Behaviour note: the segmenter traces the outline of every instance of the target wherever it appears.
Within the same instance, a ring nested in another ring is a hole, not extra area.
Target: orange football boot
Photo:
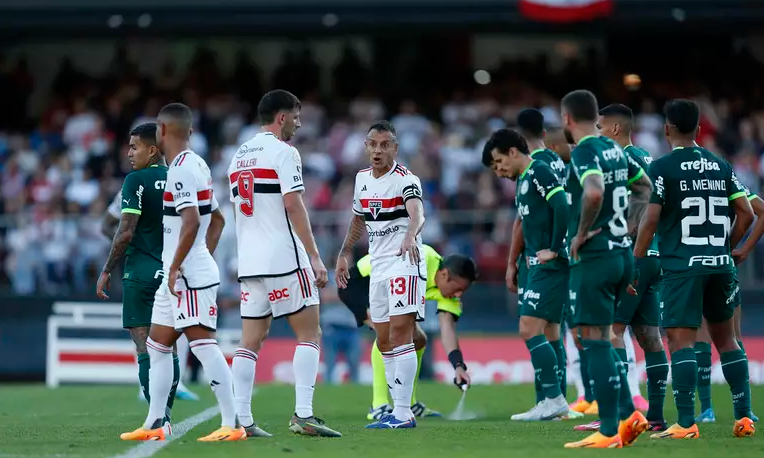
[[[628,446],[634,443],[639,436],[641,434],[648,429],[649,424],[646,418],[639,410],[635,410],[627,419],[620,422],[619,425],[619,435],[621,438],[624,446]]]
[[[567,443],[563,446],[566,448],[623,448],[623,443],[619,434],[611,437],[608,437],[599,432],[596,432],[580,441]]]
[[[666,430],[651,435],[651,438],[656,439],[663,439],[667,438],[676,439],[696,439],[700,437],[699,430],[697,424],[693,424],[691,427],[687,428],[682,427],[678,424],[674,424]]]
[[[196,439],[201,442],[228,441],[246,440],[247,438],[246,428],[240,427],[235,428],[224,426],[206,436]]]
[[[169,423],[165,423],[162,427],[153,429],[146,429],[142,427],[130,432],[122,433],[119,438],[123,440],[140,441],[153,441],[164,440],[171,435],[171,427]]]

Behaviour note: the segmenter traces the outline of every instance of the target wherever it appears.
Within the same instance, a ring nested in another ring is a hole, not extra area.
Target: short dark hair
[[[367,131],[367,136],[371,131],[375,130],[379,132],[388,132],[395,138],[397,138],[397,133],[395,127],[389,121],[385,120],[382,120],[374,122]]]
[[[581,122],[585,121],[596,122],[598,114],[598,103],[594,94],[587,90],[575,90],[564,96],[561,102],[562,106],[569,115],[577,122]]]
[[[273,123],[277,114],[283,111],[290,111],[301,108],[301,102],[295,95],[288,91],[280,89],[276,89],[269,92],[264,95],[259,102],[257,109],[261,124],[265,125]]]
[[[444,268],[454,275],[469,281],[471,283],[477,280],[479,273],[475,261],[471,258],[467,256],[459,254],[454,254],[441,259],[440,268]]]
[[[193,112],[187,105],[175,102],[165,105],[159,112],[158,119],[166,119],[171,120],[178,124],[183,130],[190,130],[193,126]]]
[[[599,110],[599,115],[605,117],[618,117],[625,121],[625,130],[627,134],[631,132],[634,120],[633,111],[626,105],[618,103],[613,103]]]
[[[526,155],[530,153],[527,143],[523,136],[514,130],[505,128],[494,132],[484,146],[482,157],[482,164],[489,168],[493,162],[492,152],[495,148],[502,154],[508,154],[511,148],[516,148],[522,153]]]
[[[699,125],[700,117],[700,110],[697,104],[691,100],[683,99],[676,99],[668,101],[663,109],[667,124],[675,127],[680,134],[690,134],[696,131]]]
[[[152,146],[156,146],[156,135],[157,127],[156,123],[151,122],[147,123],[143,123],[136,126],[130,131],[130,136],[135,136],[139,137],[141,141],[147,144]]]
[[[527,138],[539,139],[543,136],[544,128],[544,117],[541,111],[533,108],[528,108],[521,111],[518,115],[517,120],[517,124],[522,134]]]

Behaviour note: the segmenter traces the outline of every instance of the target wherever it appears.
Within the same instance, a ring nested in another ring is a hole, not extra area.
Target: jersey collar
[[[580,139],[578,143],[576,144],[579,145],[583,143],[583,142],[592,138],[597,138],[597,136],[593,135],[589,135]]]
[[[524,171],[521,174],[519,178],[521,179],[525,176],[527,172],[531,167],[531,166],[535,160],[531,159]]]
[[[398,165],[397,161],[394,161],[391,168],[386,174],[381,176],[377,178],[374,178],[373,174],[371,174],[371,177],[377,180],[386,178],[392,174],[396,169]]]
[[[540,152],[542,152],[546,150],[545,148],[540,148],[531,152],[530,155],[532,157],[536,154]]]

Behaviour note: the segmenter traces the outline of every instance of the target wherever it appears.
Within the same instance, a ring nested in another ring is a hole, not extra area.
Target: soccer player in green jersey
[[[569,219],[568,206],[564,189],[554,171],[543,161],[533,159],[527,143],[518,132],[508,129],[502,129],[493,133],[483,150],[483,164],[491,167],[498,177],[508,178],[518,182],[516,196],[518,212],[521,219],[526,263],[529,269],[527,282],[524,286],[523,300],[520,310],[520,334],[529,350],[536,377],[540,382],[544,398],[529,411],[512,416],[512,420],[535,421],[550,420],[568,414],[568,406],[560,387],[559,367],[564,365],[564,354],[558,361],[558,352],[551,345],[545,334],[551,332],[561,351],[560,336],[560,326],[568,293],[568,261],[565,246],[566,225]]]
[[[609,139],[599,136],[597,127],[598,109],[596,97],[590,91],[578,90],[565,95],[561,102],[563,127],[569,142],[577,144],[570,157],[573,174],[567,184],[572,203],[568,236],[571,261],[570,288],[576,296],[573,324],[577,326],[584,352],[587,356],[590,376],[593,381],[601,420],[600,430],[581,441],[566,444],[565,448],[616,448],[631,444],[648,426],[646,417],[634,409],[625,371],[610,341],[616,305],[625,294],[633,269],[626,213],[630,203],[632,216],[636,221],[644,210],[652,185],[641,167],[626,155],[620,147]],[[633,193],[629,201],[629,186]]]
[[[133,170],[125,179],[121,193],[121,219],[108,256],[97,283],[96,294],[105,301],[109,298],[106,291],[109,285],[111,273],[125,256],[123,279],[123,327],[128,330],[136,347],[139,372],[139,380],[145,399],[149,402],[149,357],[146,346],[151,320],[154,296],[162,281],[163,217],[163,194],[168,170],[163,157],[156,144],[156,123],[145,123],[134,128],[130,133],[130,147],[128,155]],[[177,355],[173,355],[173,387],[167,401],[167,422],[174,402],[180,371]]]
[[[560,185],[564,187],[564,180],[565,164],[555,151],[544,144],[547,133],[544,127],[544,116],[538,109],[529,108],[523,110],[518,114],[517,123],[520,133],[525,140],[529,149],[531,159],[545,163],[551,168]],[[520,214],[515,217],[506,278],[509,289],[518,293],[518,311],[523,309],[525,286],[527,282],[529,269],[524,253],[524,240]],[[547,339],[554,349],[558,362],[558,375],[563,396],[567,395],[567,381],[565,351],[560,335],[560,328],[559,323],[548,323],[544,332]],[[536,399],[535,406],[546,398],[540,380],[536,377],[535,382]],[[580,417],[577,412],[571,412],[572,417]],[[563,137],[557,134],[557,138]]]
[[[671,360],[672,383],[679,421],[665,431],[653,434],[653,438],[699,438],[699,431],[694,417],[695,395],[697,380],[697,361],[694,348],[702,319],[706,318],[711,337],[720,355],[723,373],[731,388],[736,421],[733,432],[736,436],[752,435],[755,429],[751,419],[748,359],[736,341],[733,316],[739,297],[731,249],[742,239],[753,220],[753,212],[746,196],[748,191],[738,180],[729,163],[697,145],[695,141],[699,127],[700,110],[694,102],[687,100],[671,100],[663,109],[666,117],[665,134],[673,152],[650,164],[650,174],[655,178],[655,189],[648,209],[641,222],[634,252],[635,258],[644,258],[657,230],[663,275],[661,290],[661,322],[667,333]],[[735,221],[730,230],[730,205],[735,213]]]
[[[627,326],[631,326],[632,331],[645,354],[645,368],[647,375],[647,383],[649,406],[646,416],[652,431],[662,431],[668,428],[663,416],[663,409],[669,368],[660,332],[659,288],[660,284],[660,264],[657,240],[653,239],[646,256],[640,262],[638,269],[640,273],[639,283],[633,293],[623,297],[616,309],[612,343],[621,358],[625,371],[628,367],[624,337]],[[631,141],[631,134],[634,123],[633,112],[629,107],[621,104],[612,104],[600,110],[599,128],[600,134],[616,142],[630,158],[637,162],[646,172],[653,159],[648,152],[633,145]],[[639,222],[634,219],[634,215],[629,213],[630,236],[635,237]]]

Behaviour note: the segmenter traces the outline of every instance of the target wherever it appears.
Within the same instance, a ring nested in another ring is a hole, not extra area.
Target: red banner
[[[519,0],[519,9],[521,14],[530,19],[541,22],[567,23],[585,21],[608,16],[613,12],[614,0]]]

